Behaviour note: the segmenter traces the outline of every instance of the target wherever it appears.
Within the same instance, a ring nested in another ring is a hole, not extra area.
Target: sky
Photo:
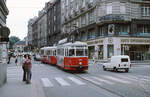
[[[45,2],[51,1],[49,0],[7,0],[6,4],[9,10],[9,15],[7,17],[7,23],[6,23],[9,28],[10,28],[10,36],[16,36],[20,38],[21,40],[24,39],[25,36],[27,36],[28,28],[27,30],[28,20],[32,18],[33,18],[33,17],[38,15],[38,11],[43,10],[41,9],[45,6]]]

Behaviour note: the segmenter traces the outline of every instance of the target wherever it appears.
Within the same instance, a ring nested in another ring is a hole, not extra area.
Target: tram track
[[[124,97],[126,96],[120,95],[120,94],[110,90],[100,85],[86,79],[76,74],[74,75],[79,78],[88,82],[97,87],[105,90],[119,97]],[[89,73],[89,75],[90,75],[90,74]]]

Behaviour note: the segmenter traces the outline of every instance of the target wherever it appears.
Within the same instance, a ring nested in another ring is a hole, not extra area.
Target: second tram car
[[[53,64],[55,64],[55,66],[57,61],[56,60],[56,47],[44,47],[42,48],[41,49],[42,63]]]
[[[56,61],[57,63],[56,58],[56,47],[50,47],[46,49],[47,51],[47,56],[48,64],[51,64],[56,65]]]
[[[60,45],[57,46],[57,65],[65,70],[73,70],[71,71],[82,70],[80,71],[88,70],[88,50],[87,43],[81,42],[76,42],[72,43],[68,43]]]

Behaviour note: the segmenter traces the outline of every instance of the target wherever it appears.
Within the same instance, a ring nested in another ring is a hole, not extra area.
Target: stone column
[[[10,32],[8,28],[6,27],[2,27],[1,25],[0,32],[0,85],[2,85],[6,82],[7,78],[7,61],[8,57],[7,44],[9,40],[9,38],[8,37]]]

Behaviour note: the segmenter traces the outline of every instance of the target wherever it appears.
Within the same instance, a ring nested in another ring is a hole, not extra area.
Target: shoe
[[[30,81],[26,81],[26,84],[31,84],[31,82]]]
[[[22,81],[26,81],[24,78]]]

